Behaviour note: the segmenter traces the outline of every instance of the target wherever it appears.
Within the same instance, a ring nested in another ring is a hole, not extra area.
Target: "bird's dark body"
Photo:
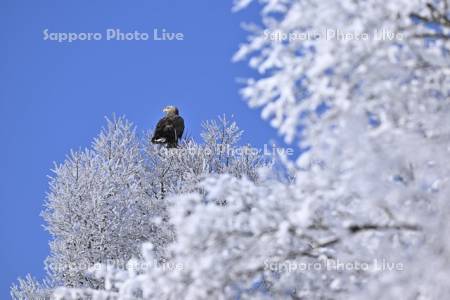
[[[160,120],[157,124],[152,141],[152,143],[159,144],[166,144],[168,148],[173,148],[177,147],[178,143],[182,136],[184,131],[184,122],[183,118],[178,115],[168,115]]]

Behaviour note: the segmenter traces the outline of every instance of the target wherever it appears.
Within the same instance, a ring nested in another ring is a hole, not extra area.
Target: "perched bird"
[[[180,140],[183,134],[184,130],[184,122],[183,118],[179,114],[179,110],[174,106],[166,106],[163,111],[167,114],[157,123],[154,134],[151,140],[153,144],[166,144],[168,148],[176,148],[178,145],[178,140]]]

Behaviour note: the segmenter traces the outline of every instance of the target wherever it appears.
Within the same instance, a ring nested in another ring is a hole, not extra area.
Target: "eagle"
[[[183,134],[184,130],[184,122],[183,118],[179,115],[179,111],[177,107],[173,106],[167,106],[162,111],[167,115],[158,121],[151,142],[155,144],[165,144],[169,148],[176,148],[178,145],[178,140],[180,140]]]

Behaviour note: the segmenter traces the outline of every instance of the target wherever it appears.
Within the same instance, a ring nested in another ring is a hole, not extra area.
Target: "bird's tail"
[[[153,137],[151,140],[152,143],[155,144],[162,144],[166,143],[166,139],[165,138],[161,138]]]

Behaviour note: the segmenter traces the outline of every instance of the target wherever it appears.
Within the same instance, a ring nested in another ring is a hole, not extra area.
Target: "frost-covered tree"
[[[11,289],[11,295],[13,299],[22,300],[28,300],[32,299],[41,300],[50,299],[52,292],[51,287],[54,285],[46,280],[42,283],[37,280],[29,274],[24,279],[20,278],[17,285],[15,283]]]
[[[139,142],[132,124],[121,118],[108,120],[106,127],[95,140],[91,149],[72,153],[63,164],[56,166],[50,185],[50,191],[43,215],[53,239],[50,244],[51,254],[47,261],[52,277],[66,286],[85,286],[97,289],[101,285],[90,277],[85,276],[85,271],[95,263],[113,260],[127,260],[139,253],[139,244],[145,241],[152,240],[159,248],[171,241],[171,231],[161,223],[157,223],[155,219],[163,216],[164,210],[162,200],[151,197],[147,189],[148,172],[145,165]]]
[[[252,107],[262,107],[262,112],[289,142],[297,142],[305,152],[296,161],[296,180],[289,184],[270,179],[269,172],[262,171],[257,182],[226,175],[209,176],[198,182],[198,188],[169,198],[168,215],[177,237],[166,249],[166,261],[154,265],[153,243],[144,244],[141,259],[130,261],[128,268],[105,267],[90,270],[93,276],[107,283],[103,291],[57,289],[56,298],[68,298],[87,294],[97,299],[272,299],[445,299],[449,295],[450,245],[446,237],[450,229],[448,195],[450,191],[448,158],[450,154],[450,114],[449,3],[444,0],[403,0],[387,2],[380,1],[237,0],[235,4],[236,11],[259,1],[262,17],[261,25],[245,25],[250,31],[248,43],[242,45],[235,60],[248,59],[251,67],[259,73],[255,79],[249,79],[241,94]],[[374,36],[382,32],[388,36]]]
[[[447,241],[443,238],[448,230],[448,200],[450,170],[448,166],[450,135],[450,55],[450,13],[448,0],[364,1],[345,1],[262,0],[262,26],[247,26],[251,32],[248,43],[244,44],[235,56],[236,60],[249,58],[250,66],[259,72],[258,78],[249,80],[241,93],[251,106],[263,108],[262,113],[290,141],[299,141],[302,148],[309,149],[298,161],[297,181],[310,190],[309,199],[320,208],[314,215],[320,215],[326,226],[335,234],[340,222],[347,226],[352,238],[341,239],[339,245],[348,244],[343,254],[352,253],[351,259],[369,259],[377,256],[405,263],[405,272],[372,272],[373,279],[364,282],[363,297],[378,299],[440,299],[449,292],[446,282],[450,276],[448,265],[450,254]],[[236,1],[235,9],[242,9],[253,1]],[[320,292],[314,292],[314,296],[320,297]]]
[[[289,142],[300,136],[304,146],[313,146],[321,142],[316,138],[336,122],[336,117],[360,114],[385,128],[389,126],[408,125],[408,120],[425,110],[438,109],[443,100],[447,99],[449,91],[448,78],[449,61],[448,56],[450,30],[447,1],[398,0],[386,5],[380,0],[362,1],[345,0],[341,1],[329,0],[318,3],[300,0],[261,0],[262,8],[262,27],[255,25],[246,25],[250,31],[249,42],[241,46],[233,59],[238,60],[249,58],[250,65],[261,75],[256,79],[249,79],[242,93],[251,107],[263,107],[262,116],[271,120],[271,124],[279,129]],[[241,9],[254,1],[236,0],[235,9]],[[429,124],[423,123],[423,130],[433,127],[431,119]],[[431,98],[441,100],[438,104],[427,100]],[[320,114],[326,107],[326,114]]]
[[[142,140],[137,137],[134,126],[124,118],[108,119],[106,126],[94,141],[91,148],[83,151],[72,152],[63,164],[55,166],[43,215],[46,225],[53,238],[50,243],[51,253],[46,262],[49,275],[53,282],[52,286],[94,289],[104,288],[104,282],[87,274],[87,270],[97,264],[113,264],[120,267],[133,257],[141,257],[141,243],[152,242],[155,262],[165,261],[165,246],[174,240],[175,234],[167,212],[167,197],[182,192],[202,191],[197,183],[211,174],[230,173],[237,177],[246,177],[257,181],[256,169],[260,166],[268,165],[269,159],[253,151],[244,151],[247,147],[237,145],[242,132],[234,122],[230,122],[223,116],[217,120],[204,123],[204,144],[199,144],[192,140],[185,141],[178,149],[167,149],[150,143],[149,133]],[[35,280],[28,279],[21,281],[19,286],[14,288],[13,296],[17,298],[32,292],[47,293],[50,285],[41,286]]]

